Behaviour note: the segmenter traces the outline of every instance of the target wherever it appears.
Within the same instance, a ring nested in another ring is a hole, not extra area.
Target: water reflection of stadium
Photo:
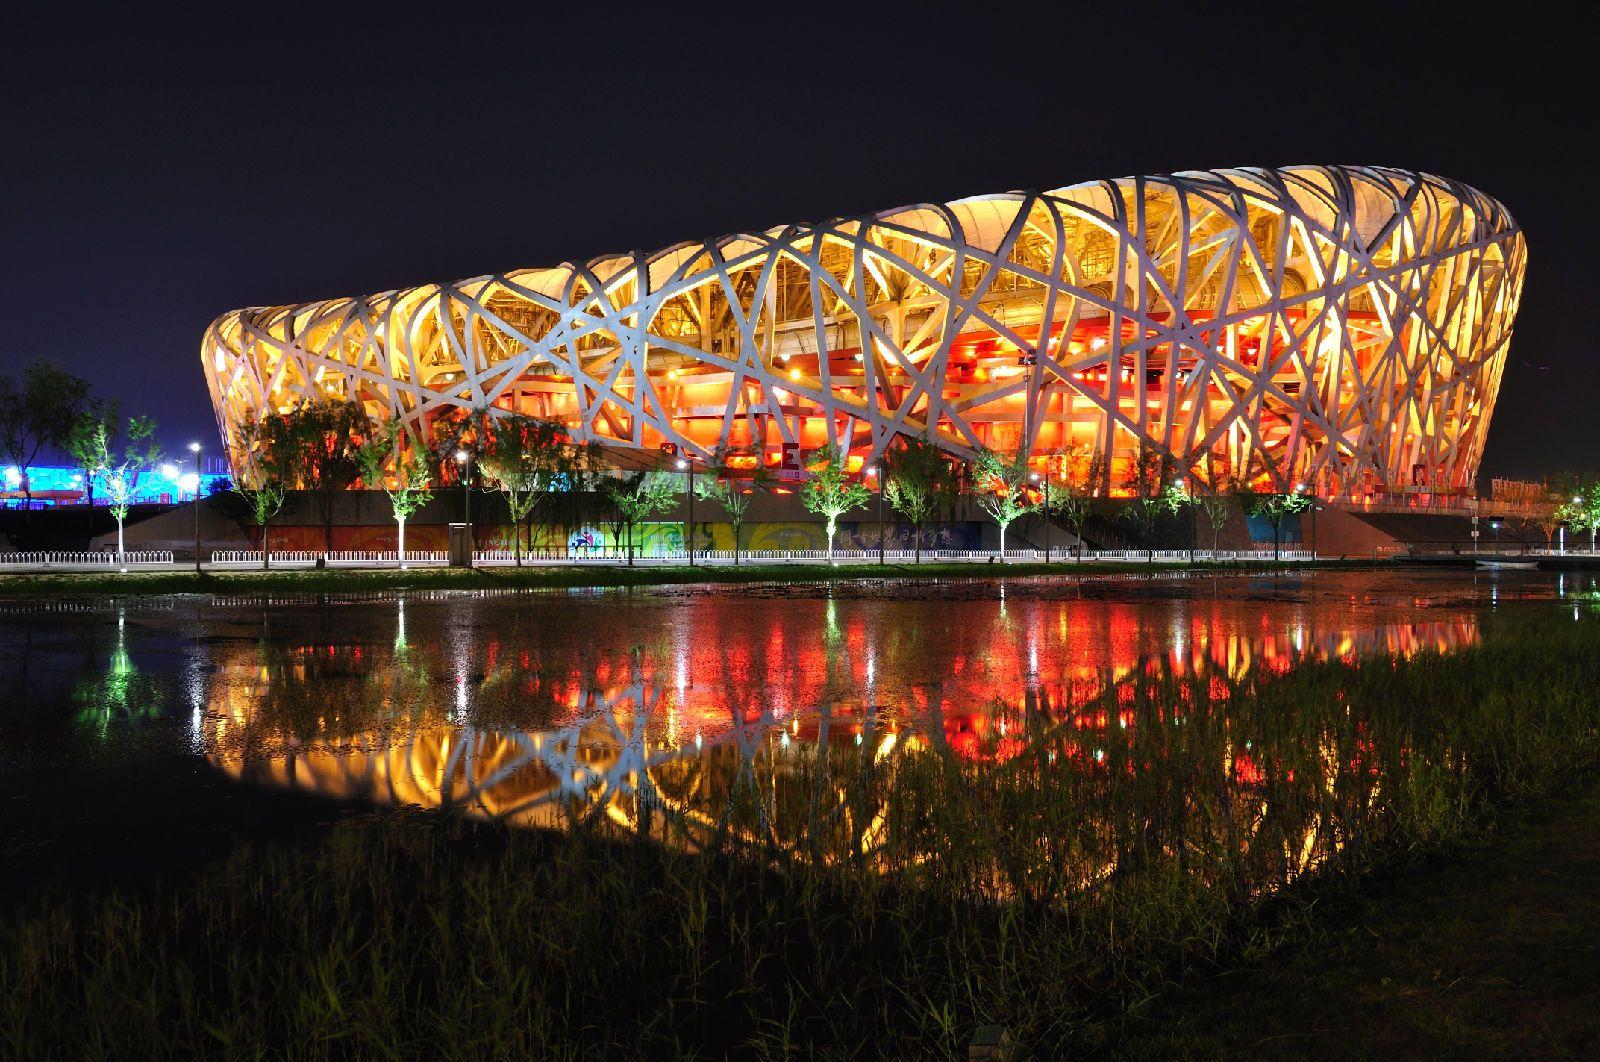
[[[402,602],[393,651],[346,645],[256,645],[218,654],[201,736],[208,758],[226,773],[246,782],[393,805],[445,808],[520,825],[558,827],[601,816],[634,830],[665,820],[682,844],[723,823],[741,793],[780,836],[787,799],[780,791],[799,765],[881,763],[925,751],[945,751],[975,766],[1004,762],[1027,749],[1025,716],[1089,734],[1140,726],[1139,713],[1119,708],[1176,679],[1204,681],[1212,705],[1224,704],[1235,684],[1308,661],[1453,650],[1477,641],[1477,625],[1471,617],[1333,630],[1248,630],[1236,614],[1194,609],[1172,619],[1152,653],[1148,613],[1111,604],[1085,611],[1061,607],[1058,628],[1000,623],[983,646],[941,646],[925,679],[908,679],[929,647],[905,631],[872,629],[858,617],[837,624],[831,603],[823,635],[797,647],[772,630],[767,645],[733,636],[711,654],[687,652],[681,638],[555,670],[527,648],[488,634],[480,645],[425,648],[407,643]],[[1260,770],[1243,750],[1227,750],[1225,770],[1246,787]],[[1062,769],[1092,771],[1098,751]]]

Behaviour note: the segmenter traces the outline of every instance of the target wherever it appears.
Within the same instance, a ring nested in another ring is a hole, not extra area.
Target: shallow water
[[[1023,716],[1082,730],[1084,764],[1119,755],[1117,742],[1094,737],[1139,722],[1113,706],[1138,684],[1179,679],[1226,684],[1309,660],[1456,650],[1479,638],[1481,617],[1492,608],[1548,608],[1594,596],[1594,579],[1532,572],[1356,571],[1294,575],[1088,579],[914,580],[503,593],[429,592],[298,598],[179,596],[54,602],[0,599],[0,796],[29,822],[0,838],[8,856],[51,844],[49,777],[81,800],[71,830],[94,831],[97,803],[141,799],[122,779],[186,771],[206,776],[208,802],[230,778],[254,796],[298,792],[324,798],[441,807],[538,826],[600,815],[639,829],[660,812],[686,844],[729,812],[736,788],[748,788],[763,819],[783,817],[780,780],[815,768],[818,752],[878,763],[932,749],[978,765],[1003,762],[1027,749]],[[148,815],[182,822],[192,796],[151,798]],[[1242,746],[1222,754],[1236,779],[1259,771]],[[226,806],[207,806],[207,830],[228,830]],[[255,820],[274,816],[272,801],[250,805]]]

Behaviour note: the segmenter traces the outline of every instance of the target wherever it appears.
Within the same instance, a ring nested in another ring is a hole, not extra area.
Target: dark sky
[[[203,327],[226,309],[357,294],[922,201],[1179,169],[1314,162],[1401,165],[1462,179],[1508,204],[1530,240],[1530,274],[1483,471],[1512,475],[1600,465],[1594,444],[1594,330],[1586,325],[1597,234],[1593,185],[1575,172],[1594,135],[1575,81],[1597,61],[1564,55],[1560,26],[1524,22],[1510,5],[1488,21],[1467,6],[1360,9],[1216,8],[1205,26],[1142,5],[1094,16],[1063,5],[1043,21],[1018,4],[990,3],[934,12],[905,3],[881,18],[865,2],[836,12],[818,3],[736,7],[673,3],[631,15],[623,4],[491,5],[370,6],[360,18],[323,6],[299,15],[279,4],[165,17],[148,5],[114,18],[62,4],[62,15],[12,17],[0,46],[0,366],[10,372],[38,355],[68,363],[128,409],[153,412],[170,447],[216,434],[197,355]]]

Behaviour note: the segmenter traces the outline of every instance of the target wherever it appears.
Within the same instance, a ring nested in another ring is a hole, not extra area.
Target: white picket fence
[[[84,568],[100,570],[124,567],[173,564],[172,551],[144,551],[127,551],[119,555],[113,551],[36,551],[0,552],[0,567],[25,568]]]
[[[337,551],[273,550],[269,562],[272,567],[310,567],[325,558],[328,565],[342,567],[372,567],[395,566],[401,562],[397,551]],[[262,550],[217,550],[212,553],[207,563],[213,567],[259,567],[262,562]],[[449,556],[443,551],[407,550],[405,560],[406,565],[438,565],[446,562]]]

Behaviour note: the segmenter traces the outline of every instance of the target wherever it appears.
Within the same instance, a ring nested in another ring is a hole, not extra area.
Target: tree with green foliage
[[[397,565],[404,568],[406,559],[405,538],[406,520],[428,502],[431,495],[430,484],[432,476],[431,464],[416,445],[409,445],[399,422],[390,420],[380,428],[369,429],[365,440],[355,451],[362,483],[366,488],[380,487],[387,493],[397,528]]]
[[[1313,503],[1312,496],[1299,492],[1287,493],[1272,491],[1245,491],[1242,496],[1246,513],[1266,519],[1273,528],[1274,560],[1279,559],[1280,553],[1281,528],[1285,519],[1290,515],[1307,510]]]
[[[97,475],[101,478],[110,504],[110,511],[117,523],[117,554],[120,560],[124,553],[124,523],[136,495],[138,479],[145,471],[161,459],[163,447],[155,438],[155,423],[152,418],[135,416],[127,420],[124,430],[114,418],[97,419],[91,427],[79,426],[79,444],[83,447],[91,478]]]
[[[1192,493],[1192,501],[1205,515],[1212,531],[1212,552],[1214,556],[1219,549],[1220,533],[1234,513],[1241,511],[1238,484],[1229,467],[1224,454],[1208,453],[1204,460],[1205,475],[1203,489]]]
[[[1185,534],[1183,539],[1190,564],[1195,562],[1195,527],[1194,510],[1200,506],[1192,482],[1188,477],[1179,476],[1164,488],[1163,495],[1164,510],[1174,515],[1184,514]]]
[[[681,489],[678,476],[661,470],[647,470],[606,480],[602,488],[622,518],[627,542],[627,565],[634,565],[634,529],[638,524],[671,507],[676,501]]]
[[[73,457],[84,476],[85,498],[88,506],[93,507],[95,475],[105,459],[108,437],[118,417],[117,403],[90,398],[69,431],[62,448]]]
[[[808,511],[826,517],[827,559],[833,560],[834,540],[838,517],[846,512],[866,506],[871,494],[862,482],[849,473],[844,455],[837,445],[830,444],[813,453],[807,468],[809,475],[802,488],[802,502]]]
[[[1076,443],[1067,447],[1047,464],[1047,474],[1053,470],[1057,474],[1051,479],[1050,507],[1068,523],[1078,541],[1077,554],[1080,561],[1083,555],[1084,533],[1088,520],[1102,501],[1102,491],[1108,476],[1109,465],[1104,454],[1090,444]]]
[[[1568,499],[1561,504],[1559,511],[1562,521],[1574,529],[1585,529],[1589,532],[1591,553],[1596,552],[1596,533],[1600,526],[1600,480],[1576,481]]]
[[[291,485],[312,495],[322,518],[326,553],[333,549],[333,510],[337,497],[360,478],[361,466],[357,456],[363,434],[370,428],[360,405],[325,397],[302,401],[281,417],[281,429],[293,460]]]
[[[1173,499],[1168,489],[1173,469],[1171,458],[1163,448],[1141,439],[1130,459],[1121,485],[1127,493],[1127,515],[1139,530],[1145,545],[1148,559],[1153,559],[1154,538],[1162,514],[1172,511]]]
[[[505,495],[513,524],[515,559],[519,567],[522,562],[523,529],[531,514],[553,492],[571,488],[583,471],[581,449],[572,443],[567,428],[561,424],[521,415],[514,415],[485,420],[479,435],[477,462],[485,481]]]
[[[25,509],[31,509],[32,485],[28,470],[43,449],[66,449],[79,420],[91,402],[89,385],[86,381],[43,359],[32,363],[24,370],[20,382],[7,375],[0,375],[0,455],[18,470]]]
[[[882,488],[891,507],[911,524],[912,528],[916,563],[920,564],[924,522],[937,512],[949,507],[959,491],[959,479],[955,466],[946,452],[928,439],[901,437],[885,455]]]
[[[1029,491],[1030,476],[1025,449],[1005,456],[983,447],[976,455],[973,489],[978,504],[995,522],[999,529],[999,555],[1003,564],[1005,557],[1005,538],[1008,525],[1019,517],[1033,511],[1037,506]]]
[[[744,469],[730,465],[730,458],[749,458],[750,453],[736,454],[724,447],[715,452],[712,463],[704,475],[696,480],[695,489],[698,497],[720,504],[728,516],[733,536],[735,566],[740,564],[740,542],[741,530],[749,508],[755,497],[770,490],[775,482],[774,473],[756,456],[748,478],[740,477]]]
[[[249,413],[239,428],[239,441],[247,456],[247,467],[238,470],[232,489],[245,503],[261,534],[262,570],[270,567],[270,521],[282,509],[297,461],[296,443],[282,414],[268,414],[260,418]]]
[[[1220,533],[1234,513],[1240,509],[1236,491],[1227,483],[1210,483],[1195,498],[1196,503],[1204,514],[1212,531],[1212,552],[1214,556],[1219,551]]]

